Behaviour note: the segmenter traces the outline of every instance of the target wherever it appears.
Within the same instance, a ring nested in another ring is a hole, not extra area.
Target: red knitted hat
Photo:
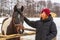
[[[48,8],[44,8],[41,12],[41,13],[45,12],[49,17],[50,14],[50,10]]]

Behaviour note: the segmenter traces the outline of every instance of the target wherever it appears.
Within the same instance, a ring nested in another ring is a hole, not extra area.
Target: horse
[[[2,27],[1,27],[2,35],[21,34],[24,32],[24,26],[22,25],[23,24],[23,21],[21,21],[20,23],[17,23],[17,21],[19,20],[14,17],[15,16],[15,13],[17,14],[18,12],[17,12],[17,5],[14,6],[14,11],[12,17],[10,17],[3,20]],[[6,39],[6,40],[20,40],[20,37],[17,37],[18,38]],[[22,13],[23,10],[22,10],[23,8],[21,6],[20,13]],[[21,20],[21,19],[20,19]],[[16,20],[17,20],[17,21]],[[22,23],[22,24],[21,23]]]

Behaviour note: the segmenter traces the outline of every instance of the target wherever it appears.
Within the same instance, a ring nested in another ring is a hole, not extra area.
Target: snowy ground
[[[57,27],[58,34],[57,35],[57,40],[59,40],[60,38],[60,18],[54,18],[54,22],[56,23]],[[35,40],[35,35],[30,35],[32,36],[26,36],[22,37],[25,39],[23,40]],[[3,20],[4,18],[5,20],[5,17],[1,17],[0,20],[0,34],[1,32],[1,24]],[[30,28],[35,29],[29,26],[24,22],[24,24],[23,24],[25,28]],[[39,18],[28,18],[28,19],[36,21],[37,20],[39,20]]]

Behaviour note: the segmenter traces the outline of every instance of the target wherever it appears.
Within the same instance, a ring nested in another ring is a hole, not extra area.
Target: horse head
[[[22,5],[21,8],[18,9],[16,4],[14,7],[14,8],[13,18],[12,18],[14,26],[18,33],[23,33],[24,31],[24,26],[20,23],[16,24],[14,20],[18,20],[16,22],[18,21],[19,23],[18,19],[15,18],[17,17],[16,14],[19,14],[23,12],[24,7]],[[21,21],[21,18],[20,19]],[[22,22],[23,22],[23,21],[22,20]]]

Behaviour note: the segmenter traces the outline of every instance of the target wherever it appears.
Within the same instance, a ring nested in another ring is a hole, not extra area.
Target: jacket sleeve
[[[36,28],[36,21],[31,21],[29,20],[25,17],[24,16],[24,21],[30,26],[34,28]]]
[[[57,32],[56,24],[53,22],[51,26],[49,35],[47,37],[48,40],[51,39],[53,39],[55,36],[56,38]]]

